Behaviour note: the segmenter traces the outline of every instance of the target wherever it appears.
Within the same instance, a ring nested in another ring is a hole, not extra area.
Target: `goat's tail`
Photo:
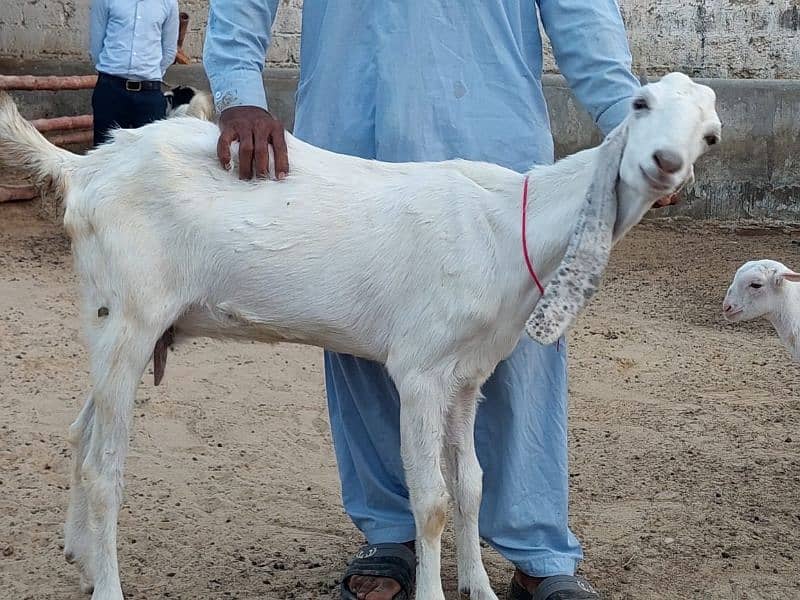
[[[76,166],[81,157],[78,155],[57,147],[48,140],[30,123],[20,115],[14,102],[8,94],[0,91],[0,164],[20,169],[22,173],[29,176],[40,186],[52,182],[56,192],[62,197],[66,191],[70,170]]]

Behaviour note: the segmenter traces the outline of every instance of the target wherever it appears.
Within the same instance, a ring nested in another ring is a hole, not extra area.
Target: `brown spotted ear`
[[[594,176],[564,257],[555,274],[549,282],[526,324],[526,331],[530,337],[542,344],[548,345],[557,341],[573,323],[581,311],[598,289],[599,283],[608,261],[612,244],[612,236],[617,216],[617,184],[621,160],[627,137],[627,124],[624,122],[609,134],[598,150],[594,170]]]

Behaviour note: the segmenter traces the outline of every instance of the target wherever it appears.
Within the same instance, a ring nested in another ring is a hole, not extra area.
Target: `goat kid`
[[[772,324],[780,339],[795,361],[800,361],[800,284],[800,275],[778,261],[765,259],[745,262],[736,272],[723,302],[723,315],[730,322],[746,321],[764,317]]]
[[[509,355],[525,329],[537,342],[552,343],[561,337],[597,288],[611,248],[657,200],[692,180],[694,163],[721,135],[713,91],[677,73],[640,88],[629,117],[601,145],[523,174],[491,164],[456,160],[433,163],[382,163],[328,152],[286,135],[292,171],[284,181],[242,181],[216,164],[217,125],[192,118],[166,119],[135,130],[116,130],[112,141],[80,157],[53,146],[20,117],[9,97],[0,96],[0,156],[55,184],[65,195],[65,226],[71,240],[81,290],[83,321],[91,364],[92,391],[69,433],[74,452],[71,495],[65,533],[65,554],[79,566],[84,588],[97,600],[122,599],[116,551],[116,528],[135,392],[149,360],[169,330],[180,340],[194,336],[309,344],[382,362],[393,378],[401,399],[401,450],[417,533],[417,598],[441,600],[440,541],[450,495],[454,499],[459,588],[476,600],[496,600],[480,556],[478,524],[482,474],[472,438],[478,390],[501,359]],[[526,268],[520,237],[524,181],[528,177],[527,220],[529,257],[548,286],[542,299]]]

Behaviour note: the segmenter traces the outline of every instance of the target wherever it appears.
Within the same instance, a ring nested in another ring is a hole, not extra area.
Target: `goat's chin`
[[[640,222],[644,215],[647,211],[647,207],[633,206],[625,206],[621,204],[618,208],[617,215],[617,219],[615,223],[612,238],[612,244],[616,244],[620,240],[636,225]]]
[[[637,225],[652,206],[662,195],[654,190],[638,177],[632,183],[621,178],[618,184],[617,191],[618,195],[617,214],[612,237],[612,244],[616,244],[621,239],[636,225]]]
[[[746,320],[750,320],[745,318],[743,311],[739,310],[739,311],[732,313],[727,313],[723,312],[723,316],[726,321],[730,323],[735,323]]]

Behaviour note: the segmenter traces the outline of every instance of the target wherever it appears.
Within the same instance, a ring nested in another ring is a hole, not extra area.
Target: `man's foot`
[[[577,576],[569,576],[563,575],[540,578],[529,576],[516,569],[506,597],[509,600],[599,600],[600,596],[585,579]]]
[[[342,599],[347,600],[410,600],[412,595],[416,565],[413,541],[400,544],[383,544],[369,545],[362,547],[348,567],[342,582]]]
[[[513,577],[513,581],[532,595],[536,592],[537,587],[544,578],[530,576],[517,569],[516,568]]]
[[[393,600],[397,594],[401,589],[399,584],[396,580],[386,577],[364,576],[354,576],[350,578],[348,586],[358,600]]]

